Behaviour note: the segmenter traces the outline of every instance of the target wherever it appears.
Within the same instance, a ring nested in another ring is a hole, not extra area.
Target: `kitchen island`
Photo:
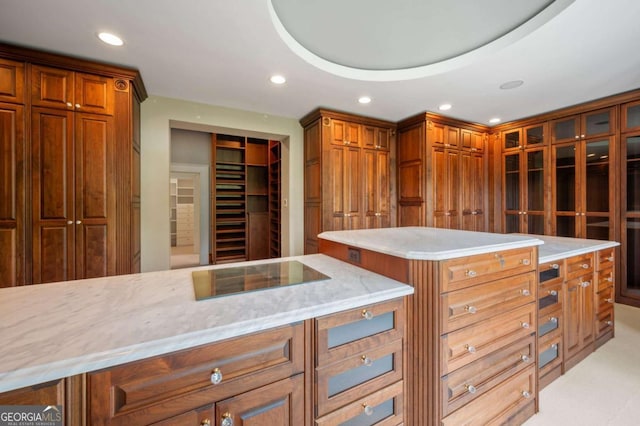
[[[388,356],[387,346],[401,347],[392,354],[396,362],[393,371],[379,374],[393,380],[391,390],[401,390],[392,399],[402,394],[402,356],[404,297],[414,292],[410,286],[322,255],[312,255],[283,259],[243,262],[242,266],[297,261],[314,269],[330,278],[307,283],[196,301],[192,281],[192,271],[229,268],[240,265],[230,264],[0,289],[0,320],[3,344],[0,348],[0,391],[42,389],[48,383],[58,401],[37,403],[66,405],[67,424],[81,423],[87,411],[90,424],[145,424],[176,416],[175,424],[191,419],[209,420],[215,414],[219,401],[245,394],[254,402],[253,387],[271,386],[284,392],[290,409],[294,404],[300,408],[293,417],[308,425],[313,417],[313,404],[308,395],[319,394],[311,389],[317,373],[322,380],[327,374],[314,372],[313,365],[320,357],[314,347],[337,324],[377,323],[381,317],[391,320],[389,328],[376,331],[375,340],[364,335],[355,340],[360,350],[378,351],[372,340],[384,346],[383,355]],[[344,401],[329,398],[328,406],[339,408]],[[324,345],[325,353],[333,354],[331,345]],[[273,389],[260,395],[277,394]],[[0,394],[0,404],[17,400],[3,400]]]
[[[545,386],[613,336],[612,290],[614,283],[615,242],[519,234],[496,234],[414,227],[388,229],[327,232],[320,235],[320,252],[413,285],[416,290],[408,306],[409,382],[409,424],[462,424],[469,421],[483,425],[490,422],[520,424],[537,411],[538,384]]]
[[[536,412],[538,403],[536,362],[537,292],[537,248],[543,242],[534,236],[496,234],[420,227],[395,228],[325,232],[319,235],[320,252],[411,285],[416,289],[407,306],[408,352],[408,366],[407,425],[445,425],[502,423],[519,424]]]

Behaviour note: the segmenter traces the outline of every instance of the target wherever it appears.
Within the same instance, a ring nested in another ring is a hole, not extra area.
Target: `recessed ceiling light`
[[[442,104],[437,108],[442,111],[450,110],[452,107],[452,105],[451,104],[445,103],[446,104]]]
[[[496,117],[497,118],[493,118],[489,120],[489,123],[494,124],[501,122],[501,119]]]
[[[115,46],[121,46],[124,44],[122,39],[119,37],[113,34],[106,32],[102,32],[98,34],[99,39],[103,41],[104,43]]]
[[[286,82],[286,78],[284,76],[280,75],[274,75],[270,77],[270,81],[275,84],[283,84]]]
[[[372,99],[369,97],[367,96],[363,96],[358,99],[358,102],[362,104],[366,104],[370,103]]]
[[[509,81],[504,83],[500,85],[500,89],[507,90],[516,88],[521,86],[525,82],[522,80],[512,80],[514,81]]]

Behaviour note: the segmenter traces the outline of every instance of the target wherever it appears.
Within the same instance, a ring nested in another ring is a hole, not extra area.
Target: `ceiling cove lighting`
[[[270,81],[274,84],[276,84],[280,85],[285,83],[286,82],[286,78],[284,76],[280,75],[274,75],[270,77]]]
[[[367,96],[363,96],[358,99],[358,102],[362,104],[366,104],[370,103],[372,99],[369,97]]]
[[[450,110],[452,107],[452,105],[447,103],[443,104],[441,104],[438,108],[439,110],[444,111]]]
[[[493,124],[497,124],[497,123],[501,122],[501,119],[496,117],[497,118],[491,118],[489,121],[489,123]]]
[[[102,41],[107,44],[114,46],[121,46],[124,44],[123,40],[119,37],[111,33],[105,32],[101,32],[96,36]]]

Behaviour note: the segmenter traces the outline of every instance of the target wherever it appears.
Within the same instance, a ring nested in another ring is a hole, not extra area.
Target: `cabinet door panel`
[[[364,169],[362,174],[364,181],[364,212],[366,219],[365,228],[377,228],[390,226],[390,206],[389,183],[389,152],[365,149],[363,152]]]
[[[305,420],[304,405],[304,376],[301,374],[263,387],[220,402],[216,404],[216,414],[219,424],[226,418],[232,419],[233,425],[242,426],[295,426],[304,424]]]
[[[74,250],[74,218],[73,123],[73,116],[71,112],[33,108],[32,113],[32,183],[33,239],[33,284],[71,279],[76,279],[73,272]]]
[[[114,79],[95,75],[78,73],[75,76],[75,102],[74,106],[77,111],[112,115],[114,107]]]
[[[32,90],[31,101],[33,106],[39,106],[69,110],[73,110],[74,92],[74,72],[65,70],[35,65],[32,65],[31,80]]]
[[[24,239],[25,219],[25,189],[26,185],[25,166],[24,113],[23,107],[18,105],[0,104],[0,253],[4,254],[0,258],[0,288],[25,284],[25,243]]]
[[[113,166],[113,123],[111,117],[88,114],[75,114],[75,191],[76,263],[76,278],[90,278],[115,274],[115,221],[115,206]]]
[[[25,101],[24,96],[24,63],[4,59],[0,59],[0,101],[24,104]]]

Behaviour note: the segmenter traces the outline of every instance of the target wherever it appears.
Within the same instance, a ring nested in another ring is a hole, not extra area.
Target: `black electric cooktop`
[[[200,300],[252,291],[257,291],[277,287],[300,284],[327,279],[331,278],[322,273],[298,261],[283,261],[274,263],[194,271],[192,275],[196,300]]]

